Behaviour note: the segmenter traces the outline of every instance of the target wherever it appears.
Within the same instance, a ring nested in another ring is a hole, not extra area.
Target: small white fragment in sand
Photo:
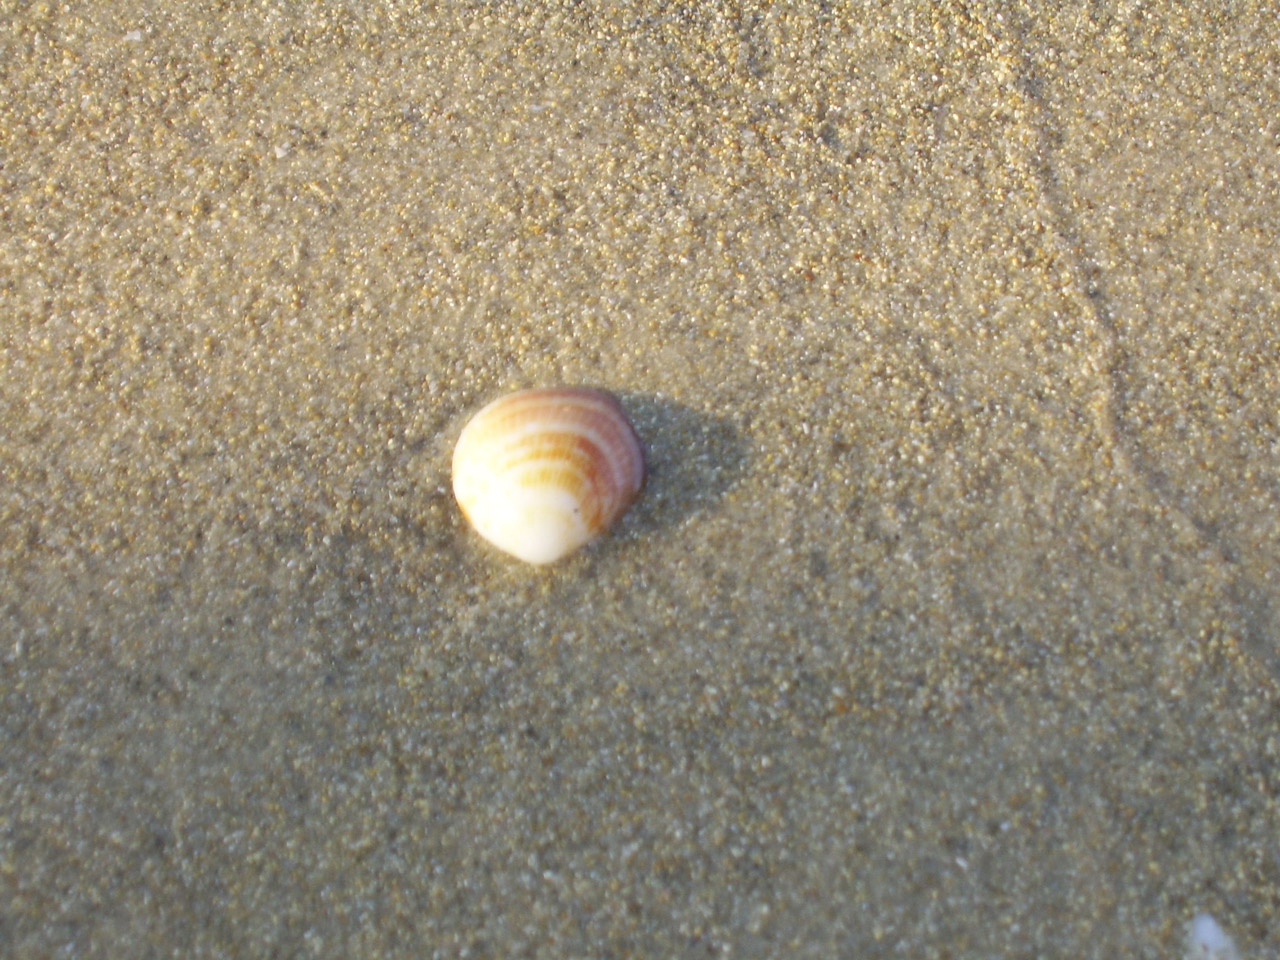
[[[275,146],[274,151],[277,158],[282,159],[290,153],[291,145],[286,143]]]
[[[143,34],[141,30],[134,30],[127,32],[124,36],[124,40],[128,42],[141,42],[143,39]]]
[[[1188,925],[1186,955],[1187,960],[1240,960],[1240,955],[1233,941],[1211,915],[1203,913],[1196,916]]]

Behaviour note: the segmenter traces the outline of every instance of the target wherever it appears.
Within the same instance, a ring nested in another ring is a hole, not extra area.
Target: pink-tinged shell
[[[464,428],[455,447],[452,469],[454,494],[465,516],[478,533],[497,547],[531,564],[550,563],[573,551],[609,528],[631,505],[643,485],[645,469],[641,443],[617,399],[604,391],[587,388],[553,388],[521,391],[495,400],[478,412]]]

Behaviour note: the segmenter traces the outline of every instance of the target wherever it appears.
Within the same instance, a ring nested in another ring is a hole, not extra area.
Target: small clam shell
[[[640,442],[616,397],[589,387],[524,390],[495,400],[478,412],[464,428],[455,447],[452,466],[454,494],[465,516],[480,535],[499,548],[528,563],[548,564],[575,550],[610,527],[630,506],[644,482],[644,460]]]

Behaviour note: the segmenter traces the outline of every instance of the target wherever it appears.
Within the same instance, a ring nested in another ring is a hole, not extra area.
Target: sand
[[[1280,26],[1269,4],[822,4],[745,3],[354,4],[309,14],[267,3],[205,11],[137,3],[21,6],[0,36],[0,945],[4,957],[654,957],[1178,957],[1189,920],[1210,913],[1249,959],[1280,954],[1280,192]],[[615,533],[549,570],[504,560],[466,528],[447,489],[450,445],[468,414],[504,390],[555,383],[595,383],[620,395],[649,446],[647,490]]]

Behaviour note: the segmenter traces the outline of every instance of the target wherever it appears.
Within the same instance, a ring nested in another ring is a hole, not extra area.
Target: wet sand
[[[7,957],[1177,957],[1191,916],[1211,912],[1250,958],[1280,953],[1280,275],[1280,27],[1267,5],[1069,5],[1046,17],[1015,5],[587,4],[350,7],[302,18],[270,7],[164,16],[141,4],[25,8],[0,40],[0,950]],[[648,444],[649,486],[616,533],[550,570],[503,560],[465,527],[447,489],[450,447],[467,415],[504,390],[551,383],[594,383],[619,393]]]

